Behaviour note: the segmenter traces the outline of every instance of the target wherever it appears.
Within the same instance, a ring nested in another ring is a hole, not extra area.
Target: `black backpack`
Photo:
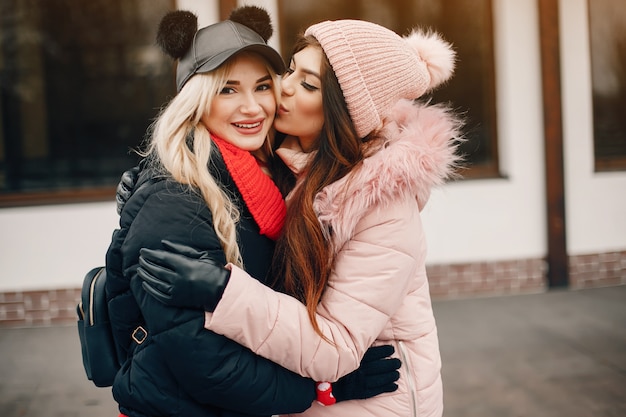
[[[77,307],[78,320],[77,324],[82,353],[83,363],[88,379],[92,381],[97,387],[106,387],[112,385],[116,374],[120,367],[118,360],[109,317],[105,290],[106,272],[106,267],[95,267],[86,274],[83,282],[80,301]]]
[[[97,387],[107,387],[113,385],[114,378],[121,366],[117,353],[108,312],[107,300],[105,288],[106,276],[106,267],[96,267],[89,271],[84,278],[82,286],[81,299],[77,307],[78,320],[77,324],[82,353],[83,363],[88,379],[92,381]],[[133,194],[145,187],[164,179],[164,176],[154,176],[142,181],[137,181],[137,187],[133,190]],[[138,333],[141,339],[145,339],[147,332],[140,326],[132,333],[132,337],[135,341]]]

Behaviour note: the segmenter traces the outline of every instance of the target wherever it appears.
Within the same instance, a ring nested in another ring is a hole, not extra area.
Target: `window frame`
[[[34,133],[42,133],[42,137],[33,137],[33,132],[23,132],[26,122],[14,120],[27,117],[33,102],[40,108],[48,108],[50,97],[45,77],[49,65],[42,45],[58,49],[55,39],[37,38],[47,32],[47,25],[51,24],[50,20],[41,20],[38,13],[24,14],[20,10],[27,7],[26,3],[16,0],[13,13],[20,13],[20,19],[7,20],[7,26],[3,28],[13,34],[13,40],[0,45],[0,60],[5,60],[0,69],[5,81],[0,108],[6,118],[13,121],[0,132],[0,152],[3,168],[0,172],[5,183],[0,194],[0,208],[115,201],[115,192],[118,179],[124,170],[132,167],[132,160],[137,159],[129,148],[121,148],[120,155],[125,152],[130,165],[126,166],[116,155],[109,155],[97,159],[97,150],[85,155],[89,157],[96,151],[95,163],[105,168],[109,164],[108,172],[94,167],[94,177],[71,176],[75,165],[80,167],[78,158],[73,161],[67,171],[57,171],[58,161],[72,161],[73,156],[83,157],[79,154],[56,154],[53,147],[57,145],[50,135],[50,109],[43,111],[43,117]],[[140,120],[147,126],[171,94],[175,93],[174,64],[166,55],[160,53],[152,40],[155,35],[159,20],[164,12],[176,9],[176,2],[172,0],[163,1],[147,15],[139,8],[140,2],[129,4],[124,1],[119,4],[104,5],[106,11],[113,10],[111,17],[123,16],[128,27],[136,28],[138,21],[145,30],[123,51],[127,54],[142,53],[146,47],[154,49],[162,55],[157,63],[148,56],[146,61],[137,61],[139,57],[127,55],[119,65],[125,65],[135,78],[128,77],[131,81],[138,77],[142,80],[139,87],[146,91],[144,85],[157,82],[163,85],[163,77],[171,79],[171,93],[160,87],[159,94],[146,93],[144,99],[150,106],[143,111],[137,112],[134,120]],[[29,72],[23,75],[20,62],[24,58],[17,55],[15,45],[24,36],[20,31],[30,32],[32,48],[42,57],[28,68]],[[25,104],[25,100],[7,87],[20,83],[27,87],[33,82],[40,90],[39,95]],[[159,65],[161,75],[146,75],[140,71],[149,71],[155,67],[139,68],[134,64],[145,62],[149,65]],[[36,167],[39,159],[46,163],[39,169],[20,176],[20,171],[29,166]],[[145,129],[141,129],[140,136],[132,135],[134,143],[127,146],[140,146],[145,134]],[[57,10],[71,6],[70,2],[56,4]],[[100,119],[104,122],[114,123],[114,115]],[[90,33],[90,41],[82,42],[85,49],[94,38],[94,33]],[[55,182],[57,176],[51,177],[53,171],[59,173],[59,181]],[[138,101],[136,108],[144,108],[144,102]],[[34,182],[28,183],[29,175],[35,175]],[[103,27],[114,24],[116,20],[109,20]],[[121,4],[130,11],[118,11]],[[59,185],[67,177],[68,181],[65,187]],[[115,42],[123,41],[118,34],[111,34],[117,36]],[[171,73],[162,71],[164,63]],[[19,157],[19,162],[11,159],[12,155]],[[98,146],[109,146],[101,140]],[[82,119],[79,123],[87,124],[89,120]],[[85,142],[85,147],[93,147],[89,142]],[[29,134],[28,142],[23,136]],[[117,165],[120,172],[115,171]]]
[[[601,120],[600,115],[603,110],[599,107],[604,107],[600,101],[600,94],[596,97],[594,82],[597,76],[602,78],[602,75],[598,74],[594,70],[594,20],[592,16],[594,9],[603,17],[602,10],[598,10],[599,4],[597,1],[587,0],[587,17],[589,40],[589,50],[591,66],[591,89],[592,123],[594,170],[595,172],[626,171],[626,139],[619,155],[606,155],[600,154],[599,149],[603,146],[598,144],[598,141],[602,140],[602,135],[607,133],[599,125]],[[614,46],[622,49],[617,51],[620,60],[617,65],[621,64],[621,77],[621,94],[618,99],[622,102],[626,103],[626,30],[622,29],[624,34],[622,38],[617,39],[613,38]],[[622,124],[624,131],[619,132],[626,136],[626,123],[624,123],[622,117]],[[606,29],[607,22],[605,18],[601,18],[603,28]],[[606,46],[607,41],[605,38],[601,43]],[[612,115],[619,117],[616,113]],[[617,15],[612,13],[614,17]]]

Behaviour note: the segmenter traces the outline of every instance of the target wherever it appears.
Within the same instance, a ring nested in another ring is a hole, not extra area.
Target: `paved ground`
[[[445,392],[445,417],[626,417],[626,286],[576,291],[555,291],[539,294],[441,301],[434,304],[440,334]],[[0,417],[50,417],[63,416],[116,417],[118,412],[108,389],[96,388],[84,376],[75,326],[46,328],[0,329]]]

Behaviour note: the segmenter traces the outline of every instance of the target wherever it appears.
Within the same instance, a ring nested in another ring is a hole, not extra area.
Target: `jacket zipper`
[[[407,375],[408,383],[407,383],[412,406],[412,416],[417,417],[417,402],[414,381],[414,376],[412,371],[412,367],[409,361],[403,341],[398,341],[398,345],[403,366],[407,369]]]

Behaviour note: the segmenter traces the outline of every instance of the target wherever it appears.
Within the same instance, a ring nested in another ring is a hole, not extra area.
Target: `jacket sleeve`
[[[317,309],[317,321],[323,333],[332,343],[328,343],[313,330],[304,305],[290,296],[272,291],[232,265],[231,277],[220,302],[213,313],[206,313],[205,327],[245,345],[256,353],[282,365],[293,371],[318,381],[334,381],[357,368],[366,350],[379,336],[410,290],[410,285],[416,286],[415,277],[426,275],[415,273],[418,267],[424,267],[425,246],[421,222],[415,201],[399,201],[381,210],[373,209],[360,220],[351,239],[339,252],[327,287]]]
[[[165,306],[147,294],[142,288],[140,279],[136,274],[136,265],[126,267],[127,271],[131,277],[133,292],[138,301],[150,332],[151,338],[179,387],[198,403],[211,405],[247,414],[264,415],[301,412],[310,407],[315,398],[314,381],[292,372],[254,353],[240,344],[204,329],[204,313],[199,310],[184,309]],[[161,239],[167,239],[207,250],[224,263],[222,249],[213,229],[211,216],[203,201],[174,193],[170,190],[150,197],[137,215],[124,244],[127,253],[137,254],[141,247],[161,247]]]

